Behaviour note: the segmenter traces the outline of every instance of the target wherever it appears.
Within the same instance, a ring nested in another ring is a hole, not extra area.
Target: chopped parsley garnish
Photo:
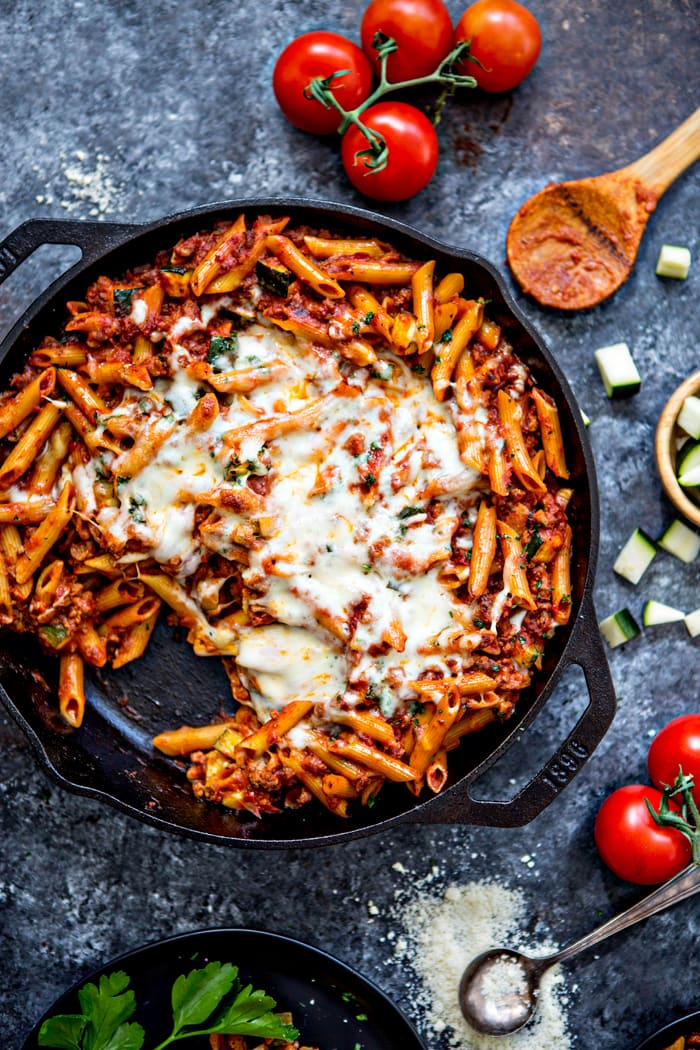
[[[115,315],[120,316],[124,316],[130,313],[132,300],[135,293],[140,289],[134,288],[120,289],[118,288],[113,290],[113,302]]]
[[[401,521],[418,514],[424,513],[424,508],[413,505],[403,508],[397,515]]]
[[[237,350],[237,336],[234,332],[231,336],[225,337],[215,336],[210,339],[209,347],[207,357],[207,362],[212,365],[215,365],[219,357],[226,355],[235,357]]]
[[[131,496],[129,503],[129,514],[135,523],[146,523],[146,517],[142,509],[147,505],[145,498],[141,496]]]
[[[442,335],[439,340],[440,343],[444,343],[451,342],[453,333],[452,329],[448,328]]]
[[[536,527],[526,545],[524,551],[527,558],[531,559],[542,545],[543,541],[538,528]]]
[[[473,621],[474,625],[479,629],[482,629],[486,627],[486,625],[483,620],[477,617],[475,617]]]
[[[376,476],[369,472],[363,479],[363,484],[368,488],[375,484],[377,480]]]

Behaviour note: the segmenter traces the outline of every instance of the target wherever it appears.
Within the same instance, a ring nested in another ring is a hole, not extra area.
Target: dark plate
[[[133,1019],[146,1027],[146,1046],[155,1045],[170,1033],[170,988],[177,977],[214,960],[237,964],[241,981],[262,988],[276,999],[278,1010],[291,1010],[302,1042],[328,1050],[392,1050],[427,1050],[424,1044],[396,1006],[371,982],[329,954],[296,940],[271,933],[244,929],[220,929],[188,933],[156,942],[119,956],[77,983],[51,1006],[26,1039],[22,1050],[36,1050],[39,1027],[49,1015],[79,1012],[77,993],[81,985],[119,969],[129,974],[138,1006]],[[186,1041],[191,1050],[205,1050],[209,1044],[207,1039]]]
[[[695,1032],[700,1032],[700,1011],[699,1011],[677,1019],[656,1032],[639,1044],[636,1050],[667,1050],[680,1036],[687,1036]]]

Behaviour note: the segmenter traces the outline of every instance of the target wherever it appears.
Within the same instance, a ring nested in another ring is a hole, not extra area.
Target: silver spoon
[[[536,1009],[542,975],[551,967],[574,956],[620,931],[700,891],[700,867],[693,864],[628,909],[557,953],[543,958],[531,958],[515,950],[504,948],[491,949],[476,957],[464,971],[459,988],[460,1007],[467,1022],[478,1032],[496,1035],[510,1034],[522,1028],[532,1017]]]

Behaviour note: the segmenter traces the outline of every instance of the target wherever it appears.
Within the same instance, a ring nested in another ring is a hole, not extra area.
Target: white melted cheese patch
[[[363,697],[369,685],[386,715],[414,694],[404,684],[428,668],[452,673],[435,642],[441,632],[454,627],[451,593],[438,579],[464,511],[478,501],[478,474],[462,463],[451,406],[437,402],[429,382],[415,374],[397,357],[384,362],[388,383],[360,368],[344,379],[334,354],[299,345],[289,334],[256,324],[238,334],[235,361],[226,361],[226,368],[246,369],[273,361],[284,362],[283,376],[247,392],[244,398],[219,396],[220,415],[206,431],[195,430],[187,419],[208,386],[188,373],[189,355],[175,340],[203,326],[203,321],[183,317],[170,327],[171,377],[157,380],[151,392],[127,390],[115,413],[129,414],[137,402],[163,417],[159,425],[171,430],[149,463],[118,486],[119,507],[102,507],[97,519],[111,548],[130,557],[136,548],[161,562],[185,584],[211,550],[226,556],[234,530],[245,525],[257,535],[241,573],[255,609],[274,618],[275,624],[240,628],[236,662],[260,717],[300,696],[331,703],[339,693],[351,701]],[[261,455],[265,457],[268,491],[254,512],[211,509],[205,544],[198,533],[195,496],[213,490],[247,485],[250,474],[260,474]],[[298,411],[324,397],[317,424],[263,441],[254,430],[232,447],[226,444],[227,433],[282,414]],[[88,477],[80,479],[81,499],[89,506]],[[221,299],[210,307],[206,321],[224,304]],[[348,382],[360,391],[353,397]]]

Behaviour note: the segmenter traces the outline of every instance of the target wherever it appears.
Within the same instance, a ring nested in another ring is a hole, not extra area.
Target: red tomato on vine
[[[413,196],[422,190],[432,178],[437,166],[439,150],[437,134],[433,125],[421,111],[405,103],[392,101],[379,103],[366,110],[362,116],[363,124],[382,135],[388,148],[386,166],[380,170],[372,170],[370,157],[362,154],[368,147],[368,141],[362,132],[353,124],[343,136],[341,147],[342,162],[349,179],[360,192],[374,199],[386,201],[401,201]]]
[[[679,873],[691,861],[692,849],[688,839],[679,831],[672,827],[662,827],[656,824],[647,807],[646,799],[658,813],[662,795],[656,788],[635,784],[622,787],[613,792],[602,804],[595,823],[595,841],[602,859],[617,876],[633,883],[649,885],[663,882]],[[681,810],[672,799],[668,806],[674,813]]]
[[[331,80],[334,95],[346,111],[355,108],[369,96],[372,86],[372,71],[365,53],[351,41],[341,35],[317,30],[297,37],[280,54],[273,73],[273,88],[278,104],[289,121],[302,130],[322,135],[337,131],[342,116],[332,107],[327,108],[320,102],[305,95],[305,89],[313,78],[325,79],[341,71],[347,71]]]
[[[501,92],[509,90],[519,84],[532,71],[540,54],[542,39],[539,25],[534,15],[516,0],[478,0],[463,13],[457,24],[454,37],[454,45],[465,40],[470,42],[470,53],[481,65],[467,61],[461,63],[460,71],[474,76],[479,87],[488,92]]]
[[[376,72],[379,73],[379,62],[372,44],[377,32],[396,41],[399,49],[389,56],[387,62],[387,78],[391,82],[408,80],[428,75],[434,71],[451,50],[453,31],[451,17],[443,0],[372,0],[364,14],[361,26],[362,45]]]
[[[681,767],[684,774],[692,776],[695,786],[692,793],[696,803],[700,805],[700,714],[687,714],[671,721],[654,738],[648,752],[648,767],[652,783],[658,788],[672,785]]]

